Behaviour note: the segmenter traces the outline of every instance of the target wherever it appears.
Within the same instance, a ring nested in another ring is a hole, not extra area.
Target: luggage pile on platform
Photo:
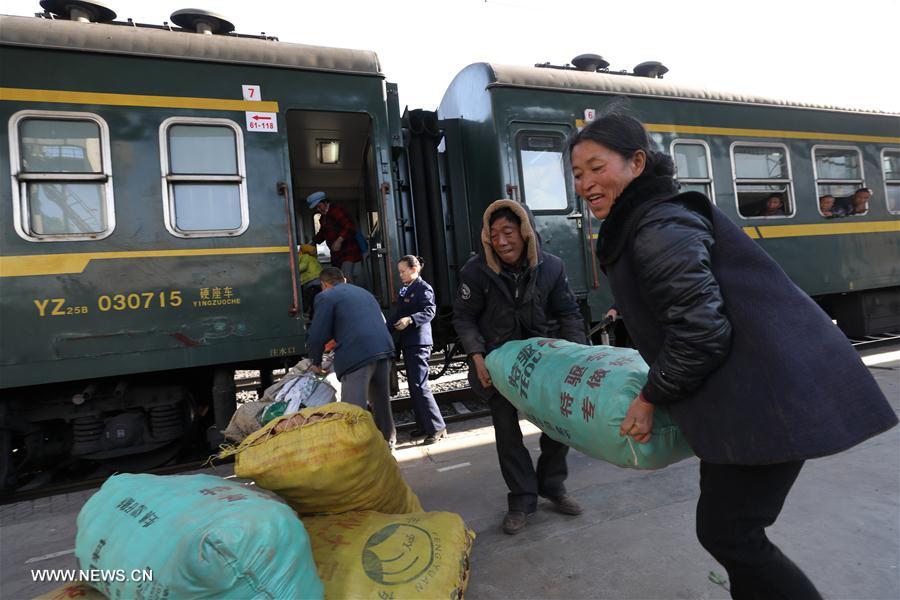
[[[152,572],[152,580],[130,578],[91,584],[109,598],[388,598],[462,598],[468,582],[469,556],[474,537],[459,515],[443,512],[424,512],[418,499],[403,479],[397,463],[369,413],[351,404],[334,403],[275,418],[235,447],[223,451],[222,456],[234,455],[236,477],[254,480],[255,486],[210,475],[119,475],[110,477],[79,513],[76,553],[80,569],[116,570],[127,574]],[[69,585],[46,596],[86,591]]]
[[[313,372],[310,368],[312,362],[308,359],[302,360],[288,370],[280,380],[264,390],[262,397],[258,401],[244,402],[238,406],[227,427],[222,433],[226,439],[236,442],[241,442],[249,435],[279,416],[296,412],[304,408],[318,407],[341,401],[341,384],[332,370],[333,354],[325,353],[321,367],[328,375]]]

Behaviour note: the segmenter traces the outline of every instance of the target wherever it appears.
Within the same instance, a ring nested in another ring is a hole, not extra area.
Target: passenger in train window
[[[483,216],[480,253],[469,260],[460,271],[460,283],[454,302],[453,324],[469,360],[468,380],[474,393],[489,403],[501,472],[508,487],[508,510],[500,527],[506,534],[517,534],[526,524],[527,518],[536,511],[538,495],[548,498],[558,512],[570,515],[581,515],[582,509],[566,492],[564,482],[567,476],[566,457],[569,447],[542,433],[540,439],[541,454],[535,470],[529,451],[524,445],[516,408],[494,388],[483,357],[507,341],[539,337],[557,337],[581,344],[587,343],[584,321],[566,276],[564,264],[560,258],[544,251],[534,228],[533,216],[527,206],[504,198],[489,205]]]
[[[785,216],[786,212],[783,197],[780,193],[771,193],[766,199],[765,204],[758,214],[757,216],[762,216],[766,217],[775,216]]]
[[[309,244],[305,244],[300,247],[301,251],[298,258],[298,270],[300,274],[300,278],[303,306],[309,316],[312,317],[312,310],[315,296],[321,291],[319,276],[322,270],[322,267],[317,258],[317,251],[316,246]]]
[[[385,320],[378,302],[369,291],[354,285],[347,285],[343,273],[335,267],[325,267],[319,275],[322,291],[316,296],[313,318],[307,343],[308,355],[313,365],[312,370],[322,373],[320,366],[325,346],[332,339],[336,340],[334,370],[341,383],[341,400],[366,409],[369,404],[373,410],[375,423],[392,449],[396,442],[396,432],[390,405],[389,384],[390,365],[394,352],[393,340],[385,325]]]
[[[872,190],[869,188],[860,188],[854,192],[850,199],[850,206],[848,211],[845,216],[852,216],[865,215],[868,210],[868,202],[872,195]]]
[[[823,217],[831,218],[842,216],[834,210],[835,199],[833,195],[827,194],[819,197],[819,210]]]
[[[349,211],[345,207],[328,201],[325,191],[317,191],[307,197],[307,202],[310,209],[318,211],[321,216],[319,231],[313,236],[313,241],[317,244],[325,242],[331,251],[332,265],[341,269],[349,283],[364,286],[365,282],[363,270],[363,253],[356,236],[358,228]]]
[[[400,290],[397,310],[387,322],[389,329],[398,332],[398,345],[402,350],[417,429],[412,432],[412,439],[424,438],[423,443],[429,446],[446,436],[446,426],[428,383],[429,370],[428,364],[433,344],[431,322],[437,312],[433,288],[419,275],[425,261],[419,257],[408,255],[401,258],[397,266],[403,286]]]
[[[773,259],[700,192],[677,193],[672,159],[651,149],[648,134],[639,120],[615,108],[591,122],[570,140],[569,150],[576,191],[602,223],[596,254],[636,347],[650,367],[647,381],[622,420],[619,433],[645,444],[653,433],[654,408],[666,407],[700,460],[700,487],[696,528],[699,541],[728,572],[732,598],[820,599],[820,594],[802,571],[766,538],[765,529],[775,522],[805,460],[840,452],[896,425],[897,415],[850,343],[824,312],[793,283]],[[840,364],[840,369],[809,370],[810,364]],[[768,306],[792,307],[788,310],[765,311]]]

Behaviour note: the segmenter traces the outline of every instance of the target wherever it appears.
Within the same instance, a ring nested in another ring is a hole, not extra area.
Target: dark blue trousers
[[[402,349],[410,393],[417,425],[427,434],[433,434],[446,427],[444,421],[428,383],[428,363],[431,353],[432,346],[404,346]]]

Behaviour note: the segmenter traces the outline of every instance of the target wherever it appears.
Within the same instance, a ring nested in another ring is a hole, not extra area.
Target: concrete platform
[[[573,451],[570,455],[568,489],[587,509],[580,518],[553,513],[545,502],[520,535],[507,537],[498,528],[506,507],[506,489],[499,472],[489,417],[453,426],[450,437],[433,446],[401,445],[395,454],[406,478],[427,509],[459,512],[476,534],[468,599],[496,598],[729,599],[727,589],[709,579],[711,571],[724,577],[724,571],[700,546],[694,535],[694,513],[698,490],[698,461],[694,458],[653,473],[620,469]],[[900,588],[900,427],[841,454],[808,462],[769,536],[807,573],[827,599],[898,600]],[[32,581],[30,569],[78,568],[73,555],[76,515],[92,490],[0,507],[0,599],[29,598],[59,585]],[[869,367],[896,410],[900,410],[900,356],[881,353],[884,359]],[[537,455],[538,429],[523,420],[527,446]],[[229,476],[230,467],[218,467],[211,472]]]

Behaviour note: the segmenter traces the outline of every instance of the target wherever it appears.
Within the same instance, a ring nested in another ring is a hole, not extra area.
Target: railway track
[[[896,343],[900,343],[900,332],[889,332],[856,338],[849,338],[853,346],[859,350],[867,350],[889,345]]]
[[[32,484],[8,494],[0,494],[0,505],[10,504],[63,494],[68,494],[94,488],[100,487],[111,473],[100,468],[82,477],[70,478],[59,481],[51,480],[41,484],[43,474],[38,474]],[[446,423],[451,423],[488,415],[489,411],[487,405],[474,399],[470,393],[468,387],[460,385],[434,393]],[[170,475],[200,469],[208,462],[209,455],[202,454],[181,459],[177,462],[148,470],[142,472],[158,475]],[[407,396],[391,399],[399,432],[403,433],[415,427],[412,409]],[[250,377],[240,381],[245,390],[252,388],[254,383],[259,387],[259,377]],[[232,458],[221,460],[216,460],[216,464],[227,464],[233,462]]]

